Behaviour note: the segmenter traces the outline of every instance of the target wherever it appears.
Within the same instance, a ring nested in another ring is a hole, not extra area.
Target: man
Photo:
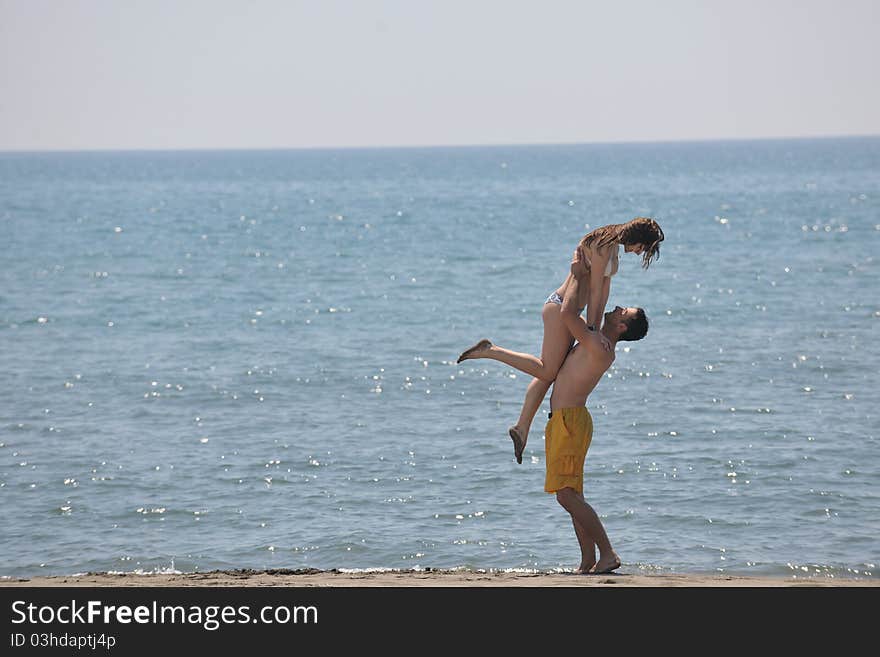
[[[642,308],[617,308],[605,314],[601,331],[590,330],[585,321],[578,313],[577,302],[578,287],[588,282],[576,276],[563,301],[562,313],[566,326],[578,343],[568,354],[555,380],[550,402],[551,412],[545,431],[546,474],[544,491],[556,494],[557,501],[571,516],[582,554],[578,573],[608,573],[620,567],[620,559],[613,549],[599,517],[583,496],[583,463],[592,438],[593,425],[591,415],[585,406],[587,398],[615,359],[614,347],[619,340],[639,340],[647,333],[648,321]],[[612,347],[610,351],[602,344],[600,333],[608,339]],[[600,549],[598,562],[595,556],[596,546]]]
[[[620,340],[640,340],[648,331],[648,321],[642,308],[617,308],[605,314],[601,331],[589,326],[579,314],[577,304],[579,287],[590,284],[582,268],[572,266],[572,272],[577,274],[566,292],[562,307],[562,313],[566,326],[578,342],[569,352],[555,380],[551,397],[551,414],[545,429],[546,474],[544,491],[556,494],[557,501],[571,515],[582,556],[577,573],[607,574],[620,567],[620,559],[613,549],[599,517],[583,496],[583,463],[592,438],[592,419],[585,405],[587,398],[615,359],[614,346]],[[520,370],[522,355],[508,356],[511,352],[500,350],[487,340],[483,340],[463,354],[470,358],[494,358]],[[604,343],[601,336],[606,337],[611,347]],[[595,553],[596,546],[599,550],[598,562]]]

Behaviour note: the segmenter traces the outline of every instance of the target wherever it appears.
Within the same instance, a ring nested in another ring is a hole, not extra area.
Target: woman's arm
[[[561,295],[563,299],[567,297],[569,292],[571,282],[574,277],[570,272],[563,283],[561,287],[562,291]]]

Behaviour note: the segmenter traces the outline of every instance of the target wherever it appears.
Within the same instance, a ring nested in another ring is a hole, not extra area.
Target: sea
[[[596,227],[650,215],[666,233],[659,259],[644,271],[638,256],[623,253],[607,306],[643,306],[651,324],[645,340],[617,345],[616,361],[587,401],[596,427],[586,463],[584,494],[602,520],[627,573],[713,573],[804,578],[880,578],[880,137],[839,138],[666,143],[285,150],[0,153],[0,577],[11,578],[96,572],[193,572],[220,569],[461,570],[563,572],[578,568],[580,556],[570,517],[543,488],[547,398],[536,416],[522,465],[516,464],[507,427],[517,419],[529,377],[493,360],[455,361],[460,352],[482,337],[519,352],[541,353],[541,304],[565,277],[577,240]]]

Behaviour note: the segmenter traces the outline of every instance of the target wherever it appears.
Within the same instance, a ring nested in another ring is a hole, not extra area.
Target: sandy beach
[[[880,580],[872,579],[837,578],[754,577],[717,574],[633,574],[622,572],[604,575],[581,576],[565,573],[527,573],[433,570],[366,572],[343,572],[332,570],[299,569],[295,570],[234,570],[176,574],[130,574],[92,573],[63,576],[2,579],[0,586],[9,587],[607,587],[880,587]]]

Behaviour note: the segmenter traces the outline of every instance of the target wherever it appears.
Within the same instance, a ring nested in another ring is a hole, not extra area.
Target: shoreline
[[[182,573],[163,573],[147,574],[102,572],[67,575],[0,578],[0,587],[304,587],[598,587],[841,587],[879,587],[880,579],[835,578],[831,577],[812,578],[675,573],[653,574],[618,572],[600,575],[577,575],[573,573],[543,572],[510,572],[443,570],[434,569],[343,572],[339,570],[297,569],[274,569],[264,570],[243,569]]]

